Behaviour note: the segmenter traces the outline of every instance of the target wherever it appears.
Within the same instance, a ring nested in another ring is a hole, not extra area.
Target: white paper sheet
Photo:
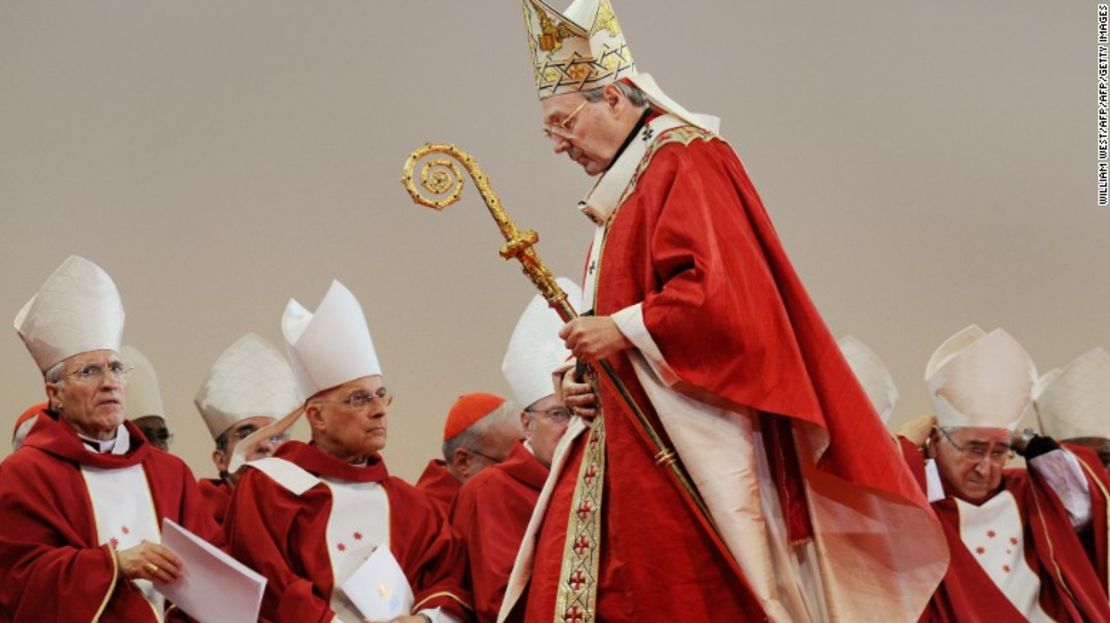
[[[162,545],[170,549],[183,560],[183,573],[179,579],[169,584],[156,584],[155,588],[182,610],[201,623],[238,623],[257,620],[266,582],[264,577],[169,519],[162,519]]]
[[[397,616],[410,614],[414,603],[414,597],[411,587],[400,566],[391,552],[387,544],[380,545],[367,559],[340,587],[366,619],[372,620],[389,620]]]

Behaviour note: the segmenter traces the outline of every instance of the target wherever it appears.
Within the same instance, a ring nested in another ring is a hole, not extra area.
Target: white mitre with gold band
[[[626,80],[642,90],[656,108],[715,134],[719,129],[719,118],[690,112],[664,93],[649,74],[637,72],[635,63],[609,0],[576,0],[562,13],[542,0],[522,0],[525,22],[535,81],[540,99],[558,95],[592,90],[620,80]]]
[[[853,336],[848,335],[838,339],[838,346],[884,424],[889,421],[899,398],[899,393],[891,373],[873,350]]]
[[[293,372],[284,355],[263,338],[253,333],[248,333],[229,346],[217,359],[197,393],[194,402],[214,440],[238,422],[255,417],[267,417],[279,420],[295,410],[302,404]]]
[[[565,323],[541,295],[537,294],[528,304],[519,319],[510,339],[502,364],[502,372],[513,393],[515,404],[523,409],[555,392],[551,372],[567,361],[571,355],[558,333]],[[568,278],[561,277],[556,280],[567,296],[568,301],[575,310],[579,310],[582,294],[581,288]]]
[[[119,293],[111,277],[99,266],[83,257],[72,255],[55,270],[32,298],[23,307],[13,321],[16,329],[42,373],[58,362],[80,353],[101,350],[119,351],[124,325],[124,312]]]
[[[988,333],[973,324],[953,335],[936,350],[928,362],[925,375],[931,399],[940,427],[978,427],[1014,430],[1031,403],[1034,384],[1037,378],[1035,366],[1030,356],[1016,340],[1001,328]]]
[[[120,360],[135,367],[127,381],[124,419],[131,420],[146,416],[157,416],[165,418],[165,411],[158,378],[153,365],[143,353],[133,346],[125,345],[118,352]]]
[[[1110,438],[1110,354],[1101,348],[1095,347],[1061,369],[1050,371],[1038,381],[1034,404],[1042,433],[1057,439],[1069,439],[1085,437]]]
[[[282,320],[282,331],[287,347],[290,362],[301,394],[307,398],[327,389],[361,378],[382,373],[362,308],[356,298],[343,284],[336,280],[332,283],[314,314],[292,299],[288,302]]]

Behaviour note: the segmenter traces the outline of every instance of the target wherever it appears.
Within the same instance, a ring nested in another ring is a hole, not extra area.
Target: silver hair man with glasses
[[[255,432],[296,410],[302,403],[291,368],[283,355],[267,341],[253,333],[248,333],[237,340],[218,357],[195,396],[194,403],[215,442],[212,460],[219,474],[218,478],[200,480],[200,489],[217,523],[222,523],[235,486],[241,474],[241,469],[234,472],[229,471],[232,456],[239,444]],[[251,461],[270,456],[288,437],[283,433],[269,436],[252,445],[244,454],[244,460]]]
[[[56,270],[16,317],[15,327],[43,374],[49,407],[39,415],[21,447],[0,465],[0,568],[4,569],[4,582],[0,582],[0,610],[14,621],[161,621],[165,615],[165,601],[154,585],[176,581],[183,571],[181,558],[159,543],[162,519],[170,519],[206,539],[217,539],[219,530],[207,513],[191,472],[181,460],[152,447],[134,425],[124,420],[127,379],[132,367],[118,357],[125,313],[114,282],[97,264],[73,255]]]
[[[398,478],[389,475],[380,452],[386,445],[388,408],[392,403],[360,304],[346,287],[335,280],[314,313],[290,299],[282,321],[282,331],[300,394],[307,397],[303,410],[311,431],[311,443],[288,441],[270,457],[250,461],[235,490],[224,524],[232,555],[265,575],[268,580],[262,606],[262,619],[273,622],[336,621],[360,623],[365,619],[385,619],[401,623],[455,623],[465,620],[471,603],[462,587],[465,553],[461,543],[425,495]],[[375,581],[353,588],[347,581],[361,570],[375,575]]]
[[[1106,500],[1072,454],[1049,437],[1015,430],[1030,406],[1036,373],[1031,358],[1011,336],[999,328],[987,334],[974,325],[955,334],[937,349],[927,365],[926,378],[936,416],[926,416],[907,426],[899,437],[905,458],[922,483],[947,535],[951,559],[949,571],[926,611],[928,620],[946,621],[965,620],[997,621],[1110,620],[1106,591],[1085,552],[1082,538],[1095,528],[1106,534],[1106,518],[1093,516],[1093,494],[1104,509]],[[1027,469],[1005,469],[1015,452],[1025,458]]]
[[[480,473],[463,485],[452,511],[451,524],[465,538],[476,616],[480,623],[492,623],[496,621],[517,552],[536,503],[547,477],[556,446],[566,430],[571,414],[554,393],[552,374],[560,370],[571,355],[556,334],[563,322],[538,294],[524,310],[514,330],[502,363],[502,371],[517,403],[525,408],[518,413],[526,438],[515,444],[506,459]],[[560,278],[558,283],[567,293],[569,301],[576,309],[581,298],[580,288],[568,279]]]

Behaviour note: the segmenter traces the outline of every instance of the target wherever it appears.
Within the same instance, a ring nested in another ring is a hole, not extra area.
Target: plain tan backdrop
[[[128,310],[125,341],[142,349],[157,366],[178,452],[199,475],[211,475],[211,443],[191,400],[214,358],[241,334],[253,330],[280,345],[279,318],[289,296],[314,309],[333,277],[343,281],[361,298],[390,388],[396,391],[386,456],[393,472],[412,479],[438,449],[443,416],[457,394],[479,390],[507,392],[498,367],[512,326],[533,291],[517,269],[498,259],[499,236],[475,193],[442,214],[412,205],[398,180],[407,153],[426,141],[455,142],[477,156],[516,221],[541,233],[540,251],[557,273],[578,277],[591,229],[574,208],[590,182],[542,138],[519,8],[516,1],[243,0],[97,1],[0,0],[0,318],[8,322],[54,268],[71,252],[91,258],[113,274]],[[1087,0],[942,2],[844,0],[834,3],[715,0],[614,2],[637,63],[689,109],[721,115],[724,134],[744,159],[792,258],[834,334],[853,333],[880,352],[902,389],[895,425],[928,409],[922,377],[925,361],[942,339],[971,322],[1010,330],[1046,371],[1097,344],[1109,346],[1108,210],[1096,206],[1096,4]],[[8,433],[17,414],[42,397],[41,379],[13,329],[0,338],[0,428]]]

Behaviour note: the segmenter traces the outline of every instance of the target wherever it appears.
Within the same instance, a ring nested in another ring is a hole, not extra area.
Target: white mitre
[[[1070,363],[1062,370],[1053,370],[1045,375],[1038,381],[1034,404],[1042,433],[1057,439],[1068,439],[1084,437],[1110,438],[1110,354],[1097,346]]]
[[[527,408],[539,400],[553,394],[554,388],[551,373],[556,368],[565,363],[571,355],[564,345],[564,340],[558,337],[558,332],[565,323],[541,295],[536,295],[525,308],[512,334],[502,364],[502,372],[513,393],[515,404],[522,408]],[[578,311],[582,295],[581,288],[568,278],[560,277],[556,281],[564,291],[571,306]]]
[[[197,393],[194,402],[214,440],[238,422],[255,417],[267,417],[279,420],[298,408],[303,401],[297,390],[297,383],[292,370],[285,358],[273,345],[254,333],[248,333],[229,346],[217,359]]]
[[[165,418],[165,411],[157,374],[152,364],[144,354],[132,346],[126,345],[119,350],[119,357],[123,362],[135,366],[126,384],[125,419],[132,420],[146,416],[157,416]]]
[[[953,335],[936,350],[928,362],[925,375],[931,399],[940,427],[978,427],[1014,430],[1032,401],[1033,387],[1037,377],[1034,363],[1022,346],[1004,330],[998,328],[986,335],[979,327],[972,325]]]
[[[841,351],[884,424],[889,421],[899,398],[899,393],[890,372],[877,355],[867,345],[849,334],[837,341]]]
[[[282,330],[290,362],[302,396],[310,397],[322,391],[363,377],[382,374],[381,369],[361,306],[352,293],[336,279],[331,285],[314,314],[292,299],[288,301],[282,321]]]
[[[45,372],[56,363],[80,353],[101,350],[119,351],[124,325],[124,312],[119,293],[110,276],[95,263],[74,254],[68,258],[53,272],[40,289],[23,307],[14,319],[14,326],[41,371]]]
[[[665,94],[649,74],[638,72],[621,28],[609,0],[575,0],[562,14],[543,0],[522,0],[529,48],[538,95],[541,100],[556,95],[592,90],[620,80],[627,80],[641,89],[656,108],[674,115],[691,124],[713,132],[719,130],[719,118],[692,113]]]

